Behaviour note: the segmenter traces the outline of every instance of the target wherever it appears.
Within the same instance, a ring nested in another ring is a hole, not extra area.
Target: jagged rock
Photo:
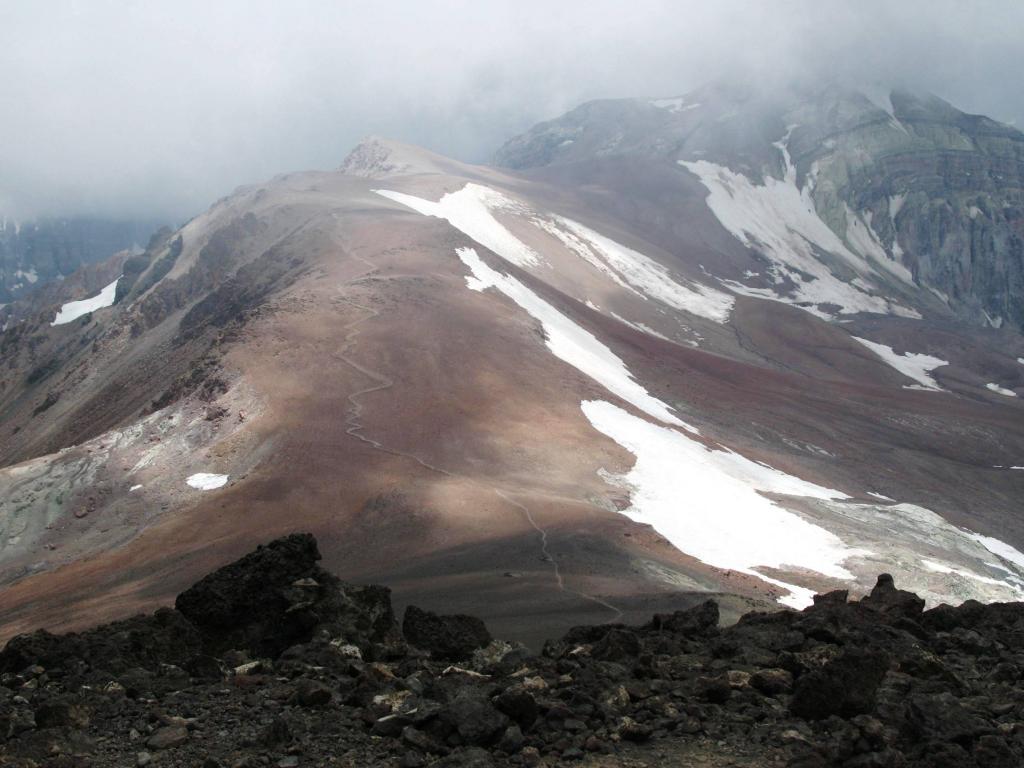
[[[449,720],[466,744],[481,745],[492,742],[508,725],[508,718],[494,707],[482,691],[467,687],[458,691],[449,702],[445,715]]]
[[[182,745],[188,740],[188,729],[182,726],[165,726],[157,730],[146,742],[147,746],[155,750],[161,750],[168,749]]]
[[[911,696],[906,703],[904,714],[907,726],[919,739],[958,742],[971,739],[993,730],[992,726],[987,725],[979,716],[969,711],[949,691],[937,694]]]
[[[321,707],[330,703],[333,697],[332,691],[326,685],[314,680],[303,679],[299,681],[296,691],[296,698],[299,704],[304,707]]]
[[[648,628],[686,636],[703,637],[713,633],[717,630],[720,615],[717,603],[712,600],[708,600],[693,608],[668,614],[656,614],[648,626]]]
[[[793,676],[788,670],[776,668],[758,670],[752,675],[750,681],[753,688],[768,696],[775,696],[791,691],[793,684]]]
[[[868,714],[874,711],[876,693],[889,667],[889,657],[880,651],[850,648],[837,658],[817,670],[813,670],[803,675],[797,680],[790,706],[793,713],[808,720],[819,720],[835,715],[850,717],[861,714]]]
[[[880,574],[869,596],[860,601],[862,606],[892,615],[904,616],[913,619],[920,617],[924,609],[925,602],[914,593],[897,589],[891,574]]]
[[[508,716],[523,728],[529,728],[537,718],[539,709],[535,698],[523,685],[514,685],[503,691],[493,700],[497,709]]]
[[[68,699],[58,699],[42,704],[35,709],[34,716],[37,727],[41,729],[61,727],[70,727],[81,729],[88,726],[90,718],[89,711],[84,707]]]
[[[491,643],[492,637],[481,620],[475,617],[464,615],[438,615],[410,605],[406,609],[402,624],[402,631],[407,641],[419,648],[430,652],[434,658],[452,661],[460,661],[468,658],[478,649],[484,648]]]
[[[320,569],[301,538],[295,546],[241,560],[209,581],[210,595],[256,599],[259,589],[317,617],[309,640],[290,644],[279,656],[254,659],[265,638],[280,639],[278,628],[251,621],[226,640],[219,623],[197,625],[174,609],[63,637],[39,633],[15,639],[0,655],[0,754],[47,765],[76,765],[74,755],[89,755],[95,768],[137,764],[141,747],[154,764],[221,766],[316,765],[343,754],[348,764],[367,766],[495,766],[513,768],[560,764],[628,749],[664,751],[668,761],[678,740],[763,753],[766,764],[855,768],[1009,767],[1024,764],[1018,717],[1024,697],[1024,606],[970,604],[916,615],[916,603],[884,578],[873,597],[851,602],[842,594],[825,595],[804,612],[748,613],[734,626],[718,629],[714,604],[656,617],[645,626],[575,627],[539,658],[495,640],[459,666],[411,649],[396,635],[386,590],[348,586]],[[446,620],[424,614],[443,639],[458,634]],[[305,566],[282,565],[290,550]],[[284,577],[267,578],[279,565]]]

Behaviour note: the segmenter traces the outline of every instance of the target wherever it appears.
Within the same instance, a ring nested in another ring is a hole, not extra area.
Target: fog
[[[719,2],[569,0],[349,2],[222,0],[0,2],[0,216],[69,215],[154,216],[181,221],[238,186],[291,170],[335,168],[361,136],[373,133],[407,141],[468,161],[485,161],[506,138],[591,98],[677,95],[718,78],[743,78],[768,85],[826,78],[875,86],[902,85],[934,92],[966,110],[1024,126],[1024,93],[1015,80],[1024,67],[1024,4],[1013,2]]]

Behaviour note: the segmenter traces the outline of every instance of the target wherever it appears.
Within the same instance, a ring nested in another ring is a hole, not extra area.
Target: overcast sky
[[[483,161],[508,137],[593,97],[677,95],[718,77],[834,77],[865,82],[892,82],[930,90],[963,108],[1024,126],[1024,92],[1018,80],[1024,68],[1024,2],[923,0],[827,2],[706,2],[639,0],[427,0],[359,2],[299,0],[187,0],[109,1],[0,0],[0,215],[87,214],[164,217],[175,222],[195,214],[237,186],[291,170],[335,168],[361,136],[374,133],[422,145],[465,160]]]

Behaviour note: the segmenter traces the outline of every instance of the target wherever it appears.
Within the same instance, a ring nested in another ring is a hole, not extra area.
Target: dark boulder
[[[896,588],[891,574],[880,574],[877,579],[876,584],[869,595],[860,602],[861,606],[877,611],[892,617],[903,617],[913,619],[920,618],[924,609],[925,601],[914,593]]]
[[[292,645],[308,642],[318,629],[339,637],[367,652],[373,644],[392,640],[395,634],[395,622],[388,589],[376,585],[360,586],[348,585],[316,565],[320,557],[315,538],[309,534],[293,534],[272,542],[207,576],[177,597],[176,609],[198,628],[208,651],[215,654],[231,649],[243,649],[255,655],[275,658]]]
[[[875,708],[877,691],[890,666],[889,657],[884,653],[873,650],[850,648],[837,658],[827,663],[822,667],[803,674],[796,682],[790,708],[794,714],[808,720],[822,720],[834,715],[849,717],[861,714],[870,714]]]
[[[637,658],[641,652],[642,646],[639,638],[635,632],[619,629],[613,629],[607,633],[593,646],[592,655],[596,660],[619,662],[628,662]]]
[[[720,616],[718,604],[712,600],[708,600],[692,608],[667,614],[655,614],[651,621],[646,628],[685,636],[704,637],[716,632]]]
[[[416,647],[431,653],[432,657],[443,660],[456,661],[467,659],[475,650],[485,647],[492,642],[492,638],[483,621],[476,617],[465,615],[438,615],[410,605],[405,612],[402,625],[402,631],[407,641]]]
[[[465,744],[473,745],[483,745],[491,743],[500,736],[509,725],[509,719],[494,707],[482,690],[467,686],[458,691],[449,701],[444,716],[457,732]]]

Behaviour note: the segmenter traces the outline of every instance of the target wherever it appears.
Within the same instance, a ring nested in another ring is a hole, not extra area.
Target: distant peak
[[[424,173],[436,173],[441,172],[438,162],[441,158],[422,148],[375,136],[368,136],[359,143],[344,160],[339,169],[342,173],[369,178],[383,178]]]

